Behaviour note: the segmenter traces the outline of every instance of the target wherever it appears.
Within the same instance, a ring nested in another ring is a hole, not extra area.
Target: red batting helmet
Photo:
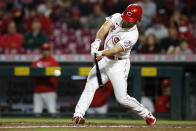
[[[130,4],[125,10],[122,14],[121,16],[122,18],[123,19],[129,22],[133,22],[132,23],[136,22],[136,21],[141,19],[142,13],[142,9],[140,5],[136,4]]]
[[[169,79],[164,79],[161,84],[163,86],[161,87],[166,87],[171,86],[171,80]]]
[[[51,48],[50,44],[46,43],[44,43],[41,48],[43,50],[50,50]]]

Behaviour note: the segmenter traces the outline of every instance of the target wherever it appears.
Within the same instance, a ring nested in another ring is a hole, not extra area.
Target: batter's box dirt
[[[14,122],[4,122],[0,123],[0,130],[4,130],[21,131],[19,130],[41,131],[54,131],[52,130],[59,131],[74,131],[78,130],[93,131],[196,131],[196,125],[187,125],[181,124],[183,125],[173,124],[159,124],[152,126],[150,126],[142,124],[113,124],[109,123],[101,124],[88,123],[83,125],[76,125],[71,123],[57,122]]]

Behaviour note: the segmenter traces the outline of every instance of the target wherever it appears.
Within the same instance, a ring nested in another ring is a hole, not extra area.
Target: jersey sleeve
[[[32,67],[37,67],[37,61],[35,61],[32,63]]]
[[[58,60],[57,62],[56,59],[52,58],[54,59],[51,61],[51,66],[59,66]]]
[[[139,36],[134,36],[130,37],[126,38],[128,39],[121,40],[117,43],[124,49],[124,51],[133,47],[137,41],[138,37]]]
[[[59,66],[59,63],[56,61],[54,61],[52,66]]]
[[[125,50],[130,48],[135,44],[130,40],[124,40],[126,41],[121,40],[121,42],[120,40],[118,44]]]
[[[106,17],[106,20],[110,22],[111,23],[113,24],[111,25],[115,25],[115,23],[120,15],[119,13],[116,13],[108,17]]]

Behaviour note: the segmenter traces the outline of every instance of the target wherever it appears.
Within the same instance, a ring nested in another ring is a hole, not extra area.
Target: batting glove
[[[98,50],[100,45],[101,41],[100,39],[95,39],[95,40],[91,45],[91,50],[95,49]]]
[[[94,55],[97,50],[93,48],[91,50],[91,55],[94,56]]]
[[[91,51],[91,55],[94,56],[95,52],[97,56],[102,56],[102,52],[95,49],[93,49]]]
[[[101,51],[97,51],[97,50],[93,53],[96,53],[97,56],[102,56],[102,52]]]

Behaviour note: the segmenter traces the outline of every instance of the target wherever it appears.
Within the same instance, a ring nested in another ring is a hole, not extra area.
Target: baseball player
[[[95,93],[92,101],[90,105],[90,107],[87,111],[87,114],[100,114],[102,115],[107,113],[108,111],[108,102],[107,104],[108,99],[110,96],[113,90],[112,85],[110,81],[109,81],[103,86],[105,87],[97,89]]]
[[[57,78],[55,77],[40,77],[38,78],[34,78],[35,84],[33,99],[34,107],[34,113],[42,113],[44,107],[46,106],[47,109],[49,113],[53,114],[56,113],[56,105],[57,93],[56,95],[57,89]],[[51,50],[51,46],[48,44],[46,43],[42,45],[41,49],[42,53],[42,57],[39,59],[33,62],[32,65],[34,67],[43,68],[41,67],[56,66],[60,65],[57,62],[54,57],[52,57]]]
[[[103,59],[98,63],[104,85],[109,79],[112,84],[116,99],[122,105],[129,108],[135,112],[140,116],[145,119],[147,124],[151,125],[155,124],[156,120],[152,113],[139,103],[135,98],[131,97],[127,94],[127,79],[130,67],[130,61],[129,56],[132,48],[138,39],[138,35],[139,35],[136,23],[141,20],[142,12],[142,7],[137,4],[130,4],[125,10],[122,14],[116,13],[109,17],[106,17],[106,21],[102,26],[97,33],[95,41],[91,45],[91,55],[97,54],[97,56],[103,56]],[[93,98],[95,92],[98,87],[98,83],[96,75],[96,70],[95,65],[90,72],[87,81],[85,88],[76,106],[74,115],[73,119],[76,124],[83,124],[85,121],[84,117],[85,113],[89,107]],[[104,50],[98,51],[101,41],[104,37],[107,32],[108,34],[105,40],[104,46]]]

